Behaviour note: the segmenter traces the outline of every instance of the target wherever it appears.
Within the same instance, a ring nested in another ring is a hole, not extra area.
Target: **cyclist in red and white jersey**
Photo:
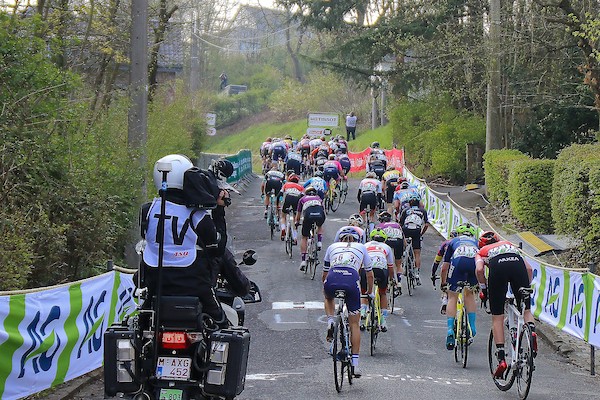
[[[360,320],[360,300],[359,271],[361,267],[365,269],[369,296],[374,297],[373,290],[374,279],[370,257],[364,244],[360,243],[358,234],[352,229],[347,229],[340,233],[340,242],[335,242],[327,248],[324,258],[323,274],[322,276],[325,300],[324,304],[327,317],[327,341],[333,340],[335,316],[335,291],[344,289],[346,298],[346,305],[349,314],[350,332],[350,338],[352,346],[352,373],[357,378],[361,376],[359,368],[360,338],[359,318]]]
[[[504,339],[504,305],[509,282],[517,303],[520,301],[519,287],[530,287],[532,276],[532,269],[528,262],[523,258],[519,249],[510,242],[503,240],[493,231],[487,231],[481,235],[478,243],[479,249],[475,257],[476,275],[482,289],[480,296],[483,301],[489,297],[490,310],[492,315],[492,329],[497,353],[498,365],[494,375],[498,378],[502,377],[507,368],[507,364],[505,360]],[[537,337],[534,319],[530,309],[531,303],[525,301],[524,319],[531,329],[533,338],[533,355],[537,356]],[[489,271],[486,285],[485,268],[486,264]]]
[[[286,182],[279,193],[279,197],[283,197],[283,203],[281,215],[281,241],[285,240],[285,232],[287,221],[287,215],[286,210],[291,209],[295,212],[297,209],[299,200],[304,195],[304,187],[298,183],[300,178],[293,172],[288,177]],[[294,244],[297,242],[297,233],[295,229],[292,229],[292,233]]]

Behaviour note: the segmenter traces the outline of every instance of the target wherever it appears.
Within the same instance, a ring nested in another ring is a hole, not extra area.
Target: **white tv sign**
[[[308,113],[308,127],[335,127],[339,126],[339,114],[323,113]]]
[[[206,113],[206,122],[208,126],[214,127],[216,124],[216,114],[214,113]]]
[[[307,134],[312,138],[330,135],[331,134],[331,130],[327,128],[314,127],[310,127],[308,128],[307,129]]]

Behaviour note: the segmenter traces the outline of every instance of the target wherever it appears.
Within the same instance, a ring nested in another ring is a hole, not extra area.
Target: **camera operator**
[[[225,208],[231,204],[230,192],[226,188],[234,189],[225,181],[234,173],[234,168],[232,163],[225,159],[220,159],[213,162],[210,169],[218,180],[220,190],[217,199],[217,207],[212,210],[212,217],[217,230],[220,234],[219,247],[223,253],[227,243],[228,237],[225,216]]]

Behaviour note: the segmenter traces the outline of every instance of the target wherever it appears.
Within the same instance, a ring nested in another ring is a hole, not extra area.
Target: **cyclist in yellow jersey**
[[[397,187],[401,173],[400,171],[396,169],[394,165],[389,165],[384,173],[382,177],[382,187],[383,189],[388,212],[392,213],[393,208],[393,201],[394,193]]]

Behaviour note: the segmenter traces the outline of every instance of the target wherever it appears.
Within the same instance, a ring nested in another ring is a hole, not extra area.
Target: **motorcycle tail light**
[[[189,345],[189,343],[185,332],[163,332],[161,335],[161,341],[163,349],[173,349],[171,350],[186,349]]]

